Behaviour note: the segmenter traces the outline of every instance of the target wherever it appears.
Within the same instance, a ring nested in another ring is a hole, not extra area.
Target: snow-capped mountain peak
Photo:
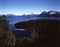
[[[57,12],[54,11],[50,12],[50,14],[57,14],[55,13]]]
[[[54,14],[59,14],[59,12],[57,11],[51,11],[47,12],[51,15]]]

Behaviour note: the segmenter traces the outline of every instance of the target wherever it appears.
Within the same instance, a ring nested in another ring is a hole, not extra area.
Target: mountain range
[[[30,20],[42,19],[55,20],[60,20],[60,11],[47,11],[49,12],[45,11],[40,14],[35,14],[23,15],[18,15],[8,14],[6,15],[7,19],[7,21],[8,19],[10,24],[14,24],[18,22],[22,22]]]

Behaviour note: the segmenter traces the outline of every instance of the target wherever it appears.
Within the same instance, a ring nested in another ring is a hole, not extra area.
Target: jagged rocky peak
[[[60,17],[60,11],[55,11],[51,10],[53,11],[45,11],[43,12],[38,16],[43,17]]]
[[[50,10],[52,11],[45,11],[41,13],[43,14],[47,14],[45,13],[52,14],[57,14],[58,13],[59,15],[60,11],[56,11]]]
[[[43,11],[42,14],[45,14],[49,11]]]

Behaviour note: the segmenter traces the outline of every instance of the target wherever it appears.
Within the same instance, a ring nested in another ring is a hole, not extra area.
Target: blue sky
[[[47,10],[59,10],[60,9],[59,5],[60,7],[60,0],[0,0],[0,14],[13,14],[20,15],[27,14],[36,13],[37,14]]]

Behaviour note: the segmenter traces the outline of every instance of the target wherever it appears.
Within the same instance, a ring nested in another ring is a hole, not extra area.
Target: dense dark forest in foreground
[[[32,20],[34,21],[30,21],[18,23],[15,24],[16,28],[23,28],[29,31],[34,32],[35,32],[35,39],[34,37],[34,35],[30,37],[32,38],[34,38],[34,43],[33,41],[31,44],[31,42],[33,39],[31,39],[30,43],[26,43],[29,44],[25,46],[28,47],[28,46],[32,47],[59,47],[60,45],[60,28],[59,30],[60,26],[60,20]],[[26,41],[28,42],[27,38]],[[22,46],[23,46],[23,45],[22,44]],[[34,46],[32,46],[32,45],[33,45]]]

